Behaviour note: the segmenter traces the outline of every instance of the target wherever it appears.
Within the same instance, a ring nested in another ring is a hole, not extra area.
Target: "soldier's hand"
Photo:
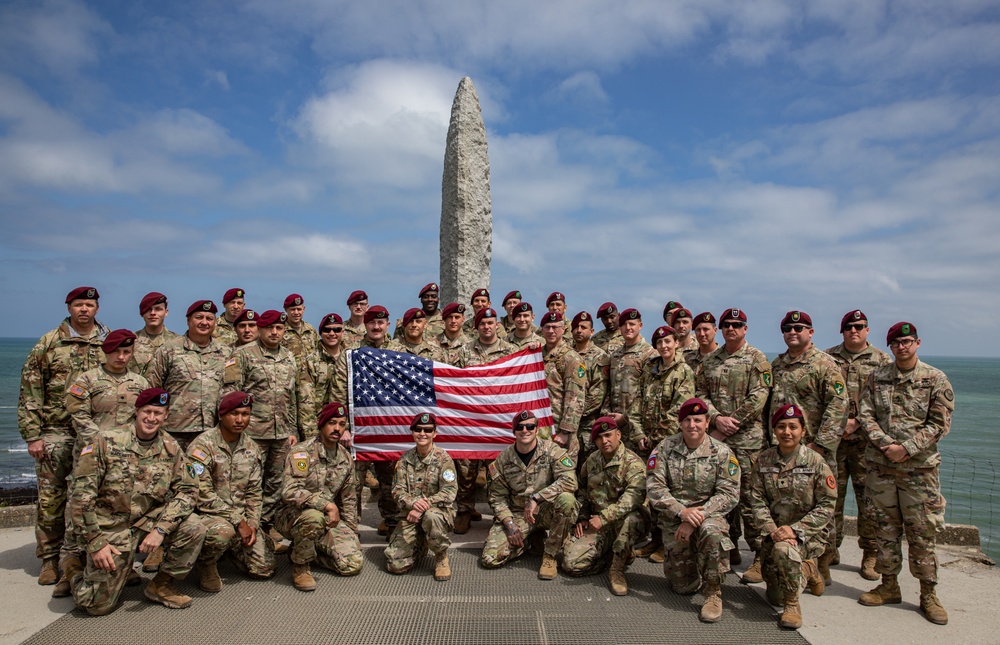
[[[527,348],[533,351],[537,350],[542,348],[542,344],[538,342],[532,342],[527,345]]]
[[[243,518],[240,522],[237,528],[243,546],[249,548],[256,542],[256,532]]]
[[[612,413],[610,416],[614,418],[615,422],[619,429],[625,428],[625,416],[620,413]]]
[[[111,572],[116,571],[116,566],[114,560],[114,555],[120,555],[121,553],[117,548],[110,544],[108,544],[93,555],[93,560],[96,567],[104,571]]]
[[[708,435],[719,441],[725,441],[727,435],[718,430],[712,430]]]
[[[589,525],[587,522],[580,522],[574,525],[573,532],[574,537],[579,538],[583,536],[586,529]]]
[[[641,451],[645,451],[650,449],[650,442],[648,438],[642,437],[638,442],[638,446]]]
[[[523,512],[523,516],[525,520],[529,525],[535,523],[535,514],[537,510],[538,506],[536,502],[532,499],[529,500],[525,507]]]
[[[716,417],[715,424],[716,429],[726,436],[730,436],[739,430],[739,423],[734,417],[722,416],[721,415]]]
[[[859,427],[859,421],[855,418],[849,419],[845,428],[843,436],[846,437],[851,435],[856,432]]]
[[[333,503],[327,505],[325,510],[327,515],[326,526],[331,527],[336,527],[340,520],[340,515],[339,508]]]
[[[703,511],[705,507],[699,506],[697,507],[691,507],[683,510],[680,515],[680,519],[684,522],[692,525],[693,529],[699,527],[703,522],[705,518]]]
[[[37,460],[41,459],[45,454],[45,443],[43,439],[36,439],[38,440],[28,441],[27,446],[28,452],[31,457]]]
[[[557,431],[553,434],[552,438],[553,442],[560,446],[560,447],[565,448],[568,446],[570,435],[567,433]]]
[[[345,430],[342,434],[340,438],[340,443],[345,447],[349,449],[352,445],[352,435],[350,430]]]
[[[421,498],[413,503],[412,509],[417,511],[422,514],[429,509],[431,505],[429,501],[425,498]]]
[[[826,452],[825,448],[819,445],[814,442],[811,442],[806,446],[818,454],[824,456]]]
[[[686,542],[694,532],[695,527],[687,522],[683,522],[675,532],[675,539],[679,541]]]
[[[418,523],[422,517],[425,511],[419,511],[414,508],[407,514],[406,519],[409,522],[414,523]]]
[[[892,444],[881,449],[887,458],[894,463],[900,463],[906,461],[910,456],[906,448],[898,444]]]
[[[289,448],[290,448],[298,443],[298,439],[295,435],[290,435],[287,439],[287,444]]]
[[[164,536],[154,529],[145,536],[139,547],[139,552],[147,554],[151,553],[163,544]]]
[[[603,522],[599,516],[595,515],[590,518],[588,522],[589,527],[596,531],[600,531],[604,526]]]
[[[524,539],[523,534],[516,524],[513,520],[509,520],[504,526],[509,542],[512,546],[519,547],[524,546]]]
[[[783,525],[770,534],[771,539],[775,542],[792,542],[796,540],[796,535],[792,528],[787,525]]]

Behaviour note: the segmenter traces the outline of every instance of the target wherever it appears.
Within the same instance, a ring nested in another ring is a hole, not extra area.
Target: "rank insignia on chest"
[[[450,469],[445,469],[442,474],[442,478],[447,482],[452,482],[456,480],[456,475],[454,471]]]
[[[833,388],[835,392],[838,396],[843,394],[845,387],[844,383],[841,381],[835,381]]]
[[[727,468],[730,476],[734,477],[738,474],[739,470],[739,462],[734,456],[730,456],[729,461]]]
[[[94,448],[93,444],[88,444],[82,449],[80,454],[81,456],[89,454],[94,451],[93,450]]]

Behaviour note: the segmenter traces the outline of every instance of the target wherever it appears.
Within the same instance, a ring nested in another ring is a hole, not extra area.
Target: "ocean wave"
[[[0,452],[17,453],[27,453],[28,451],[27,447],[17,448],[12,447],[4,449],[0,449]]]
[[[34,473],[21,473],[8,476],[0,476],[0,488],[28,485],[35,485],[37,481],[36,477]]]

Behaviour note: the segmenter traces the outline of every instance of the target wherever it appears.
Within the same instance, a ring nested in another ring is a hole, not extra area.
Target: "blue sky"
[[[1000,318],[996,281],[1000,274],[1000,2],[758,1],[342,2],[314,0],[146,3],[57,1],[0,4],[0,299],[26,314],[2,317],[0,336],[39,336],[65,315],[64,293],[84,283],[102,291],[100,318],[112,327],[140,327],[136,303],[148,290],[164,291],[172,301],[168,327],[183,331],[186,305],[242,286],[253,309],[277,308],[287,293],[302,293],[313,325],[328,311],[344,312],[347,293],[361,287],[396,316],[417,303],[416,290],[437,277],[442,162],[451,101],[462,75],[475,81],[488,130],[494,223],[491,291],[496,301],[516,287],[540,310],[549,291],[564,291],[573,312],[608,301],[641,309],[651,332],[667,299],[677,299],[696,312],[739,306],[750,314],[750,342],[767,351],[782,349],[779,321],[789,308],[811,313],[820,346],[836,343],[839,318],[855,306],[867,311],[879,345],[889,324],[905,318],[919,326],[927,355],[1000,355],[993,324]]]

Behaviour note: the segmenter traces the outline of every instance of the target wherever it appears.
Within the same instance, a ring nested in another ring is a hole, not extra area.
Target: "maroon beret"
[[[368,296],[365,291],[361,290],[356,290],[351,292],[347,299],[346,303],[347,307],[356,302],[363,300],[368,300]]]
[[[421,308],[411,308],[406,311],[402,319],[402,326],[405,327],[414,320],[426,319],[426,314]]]
[[[283,304],[283,308],[288,309],[286,308],[297,306],[301,306],[304,304],[304,300],[302,296],[298,294],[294,293],[286,297]]]
[[[522,298],[521,292],[519,290],[515,290],[507,293],[504,298],[501,304],[502,306],[506,304],[506,302],[512,299],[516,299],[521,300]]]
[[[683,306],[680,302],[671,300],[666,303],[664,307],[663,314],[664,318],[671,310],[683,307]]]
[[[771,417],[771,428],[773,429],[780,420],[788,418],[799,418],[804,423],[804,415],[802,409],[798,406],[794,404],[785,404],[778,409]]]
[[[237,298],[245,298],[245,290],[238,288],[231,288],[225,292],[224,296],[222,300],[223,305]]]
[[[320,430],[333,418],[347,418],[347,407],[343,404],[339,402],[330,402],[323,407],[318,417],[318,427]]]
[[[810,316],[804,312],[796,310],[787,312],[781,322],[780,326],[783,327],[790,324],[803,324],[812,327],[812,321]]]
[[[157,292],[150,292],[141,299],[139,306],[139,311],[141,317],[143,315],[156,304],[167,304],[167,299],[164,294]]]
[[[210,300],[199,300],[190,305],[185,316],[189,317],[193,314],[200,311],[208,312],[214,314],[218,314],[218,309],[214,302]]]
[[[328,313],[321,321],[320,326],[320,330],[328,326],[335,325],[343,325],[343,320],[339,314],[335,313]]]
[[[489,291],[486,289],[478,289],[473,292],[470,298],[470,302],[477,297],[486,297],[489,301],[490,297]]]
[[[425,412],[414,415],[409,426],[411,431],[415,429],[417,426],[430,425],[434,426],[436,430],[436,416],[432,413]]]
[[[693,322],[695,326],[705,323],[716,324],[716,319],[712,313],[706,311],[699,314],[694,318]]]
[[[376,305],[369,308],[364,315],[363,320],[365,324],[377,319],[389,319],[389,313],[386,308],[380,305]]]
[[[252,395],[241,391],[236,391],[228,394],[220,399],[218,406],[218,415],[221,417],[238,408],[248,407],[252,407],[253,401]]]
[[[682,421],[688,416],[693,414],[698,415],[708,415],[708,406],[701,398],[691,398],[684,402],[679,409],[678,416],[678,422]]]
[[[597,315],[600,319],[610,315],[614,313],[617,309],[614,303],[610,302],[605,302],[599,307],[597,311]]]
[[[102,344],[102,351],[107,354],[112,352],[121,347],[132,347],[136,339],[136,335],[128,329],[118,329],[109,333]]]
[[[159,407],[168,406],[171,395],[165,390],[160,388],[148,388],[141,391],[137,397],[135,403],[135,408],[138,409],[148,405],[153,405]]]
[[[552,302],[557,301],[561,301],[565,303],[566,299],[564,294],[560,292],[553,292],[546,298],[546,306],[550,306]]]
[[[496,319],[498,317],[496,310],[491,307],[484,307],[478,312],[476,314],[474,318],[474,325],[477,327],[483,319],[488,318],[492,318]]]
[[[466,306],[464,304],[452,302],[445,306],[442,312],[442,318],[446,318],[453,314],[461,314],[464,316],[466,310]]]
[[[661,339],[667,337],[674,337],[675,330],[670,326],[665,325],[657,328],[653,333],[651,339],[651,343],[655,348],[657,342]]]
[[[429,283],[423,287],[419,292],[418,297],[422,297],[425,294],[429,292],[438,293],[440,289],[436,283]]]
[[[81,286],[69,292],[66,297],[65,303],[68,304],[77,299],[84,299],[99,300],[99,294],[96,288],[84,286]]]
[[[539,325],[543,326],[547,324],[558,323],[562,323],[564,322],[562,314],[558,312],[546,312],[539,321]]]
[[[737,320],[747,323],[747,316],[742,310],[735,308],[729,308],[719,315],[719,321],[732,320]]]
[[[594,442],[599,434],[605,431],[610,430],[617,429],[617,425],[613,417],[609,416],[602,416],[594,421],[591,428],[591,442]]]
[[[905,322],[899,322],[895,324],[888,330],[886,340],[888,346],[890,344],[895,340],[902,337],[911,337],[918,338],[917,328],[911,323]]]
[[[518,428],[521,423],[530,419],[536,419],[534,413],[528,410],[523,410],[513,416],[512,423],[512,430],[516,432]]]
[[[531,304],[525,301],[522,301],[517,304],[512,311],[512,315],[524,312],[534,312]]]
[[[678,318],[693,318],[691,311],[687,309],[682,307],[674,311],[671,317],[670,324],[672,327]]]
[[[846,329],[846,325],[863,321],[867,324],[867,316],[860,310],[854,310],[844,315],[841,321],[840,328],[840,332],[843,333]]]
[[[259,317],[257,313],[250,309],[243,309],[234,321],[234,326],[239,324],[243,322],[254,322],[256,323]]]
[[[287,320],[287,314],[276,310],[267,310],[257,316],[257,324],[258,328],[264,328],[272,326],[276,324],[284,324]]]
[[[579,326],[583,322],[590,322],[593,326],[593,320],[589,313],[585,311],[581,311],[574,316],[571,322],[571,329],[574,329]]]
[[[622,323],[628,320],[641,320],[641,315],[639,311],[633,308],[628,308],[619,313],[619,322]]]

